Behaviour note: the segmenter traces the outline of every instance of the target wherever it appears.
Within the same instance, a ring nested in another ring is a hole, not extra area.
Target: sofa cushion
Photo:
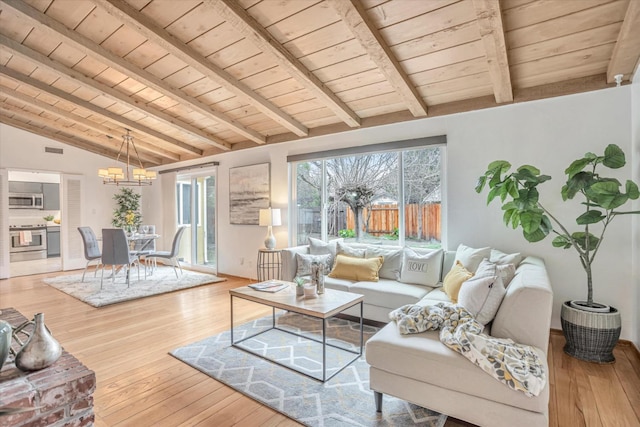
[[[430,291],[422,300],[417,303],[420,305],[426,306],[429,305],[434,305],[440,302],[452,302],[446,293],[443,287],[438,287]]]
[[[374,281],[378,282],[379,278],[378,273],[383,261],[383,257],[369,258],[356,258],[338,253],[335,264],[328,277],[336,278],[359,281],[363,280]]]
[[[519,343],[531,345],[542,349],[546,352],[548,346],[553,296],[547,273],[542,259],[534,257],[527,257],[520,264],[513,279],[507,289],[500,307],[492,324],[491,335],[502,338],[509,338]]]
[[[440,281],[440,272],[442,264],[442,259],[443,253],[442,249],[432,251],[425,254],[419,254],[410,248],[405,248],[403,253],[402,266],[399,281],[403,283],[413,284],[433,287],[437,286]]]
[[[460,261],[465,268],[472,273],[475,273],[478,267],[484,258],[490,258],[491,251],[491,247],[479,248],[477,249],[466,246],[460,243],[456,251],[456,262]]]
[[[512,390],[486,373],[463,356],[448,348],[439,341],[439,331],[431,331],[405,336],[398,333],[396,323],[392,321],[366,342],[366,360],[371,366],[400,376],[414,379],[447,389],[537,412],[543,412],[547,410],[549,391],[548,381],[543,391],[536,397],[527,397],[524,393]],[[536,347],[537,353],[547,372],[546,356]]]
[[[361,281],[353,284],[350,288],[350,292],[356,293],[364,295],[365,303],[377,306],[393,309],[400,307],[407,304],[415,304],[427,294],[432,288],[401,283],[393,280],[381,279],[377,282]]]
[[[490,261],[500,265],[509,264],[513,264],[516,269],[524,257],[519,253],[507,254],[495,249],[491,249],[490,254]]]
[[[446,275],[443,281],[443,288],[445,292],[452,302],[456,303],[457,301],[458,295],[460,288],[465,281],[473,277],[473,273],[467,270],[462,263],[458,260],[456,260],[456,264],[452,268],[450,272]]]
[[[296,256],[297,267],[296,276],[307,276],[311,274],[311,267],[313,262],[317,262],[322,264],[324,269],[322,274],[325,274],[331,270],[331,254],[318,255],[304,254],[297,253]]]
[[[346,244],[341,241],[337,241],[337,250],[336,255],[341,254],[353,257],[360,258],[364,258],[366,253],[366,247],[359,247]]]
[[[379,277],[387,279],[397,280],[400,274],[402,264],[403,250],[400,248],[387,248],[379,246],[370,246],[366,248],[365,256],[368,258],[383,256],[383,263],[379,271]]]
[[[328,277],[330,276],[325,276],[324,283],[325,287],[333,289],[342,291],[349,292],[351,287],[355,282],[354,281],[336,278]]]
[[[324,255],[329,254],[330,256],[329,269],[333,266],[337,250],[337,242],[343,240],[341,239],[333,240],[327,243],[322,240],[310,237],[308,238],[309,244],[309,253],[313,255]],[[326,270],[326,272],[330,271],[330,270]]]

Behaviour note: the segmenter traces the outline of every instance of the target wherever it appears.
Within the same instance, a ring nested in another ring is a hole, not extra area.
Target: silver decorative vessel
[[[33,371],[45,368],[56,362],[62,353],[62,349],[57,340],[53,337],[44,324],[44,313],[37,313],[34,317],[35,328],[33,332],[24,346],[20,349],[15,358],[15,364],[18,369],[25,371]]]
[[[10,324],[4,320],[0,320],[0,370],[7,359],[9,355],[11,347],[12,337],[12,329]]]

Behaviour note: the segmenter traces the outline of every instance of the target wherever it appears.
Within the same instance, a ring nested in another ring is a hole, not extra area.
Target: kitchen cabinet
[[[47,228],[47,258],[60,257],[60,226],[51,226]]]
[[[60,205],[59,184],[55,183],[44,183],[40,185],[42,185],[44,202],[43,207],[44,210],[60,210]]]
[[[36,182],[13,181],[9,181],[9,193],[28,193],[39,194],[43,192],[43,184]]]

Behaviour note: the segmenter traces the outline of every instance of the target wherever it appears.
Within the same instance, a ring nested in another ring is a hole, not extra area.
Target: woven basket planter
[[[609,313],[599,313],[573,308],[568,301],[563,303],[561,313],[562,328],[566,341],[564,352],[580,360],[599,363],[612,363],[616,360],[612,352],[619,339],[621,328],[621,319],[619,311],[612,306]]]

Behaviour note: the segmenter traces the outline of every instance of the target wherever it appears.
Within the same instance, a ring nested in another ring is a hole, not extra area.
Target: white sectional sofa
[[[382,394],[388,394],[416,404],[480,426],[503,427],[519,426],[536,427],[548,426],[549,381],[538,397],[528,397],[522,392],[512,390],[477,367],[463,356],[451,350],[440,342],[438,330],[409,335],[401,335],[393,321],[385,326],[366,343],[366,359],[370,366],[370,388],[374,390],[378,409],[383,410]],[[537,257],[525,257],[518,265],[493,322],[485,326],[485,333],[500,338],[509,338],[518,343],[534,346],[547,372],[547,355],[553,295],[544,262]],[[451,301],[440,284],[432,286],[403,283],[397,280],[381,278],[377,282],[347,280],[325,277],[325,287],[364,295],[364,318],[389,323],[389,312],[406,304],[432,305],[444,301]],[[296,254],[309,254],[309,245],[284,249],[282,253],[283,280],[292,280],[297,274]],[[456,256],[456,251],[444,251],[441,261],[439,275],[440,283],[451,267]],[[400,248],[374,245],[376,251]],[[354,243],[346,246],[361,249],[368,246]],[[415,249],[417,253],[425,254],[430,251]],[[357,310],[345,314],[359,315]]]

